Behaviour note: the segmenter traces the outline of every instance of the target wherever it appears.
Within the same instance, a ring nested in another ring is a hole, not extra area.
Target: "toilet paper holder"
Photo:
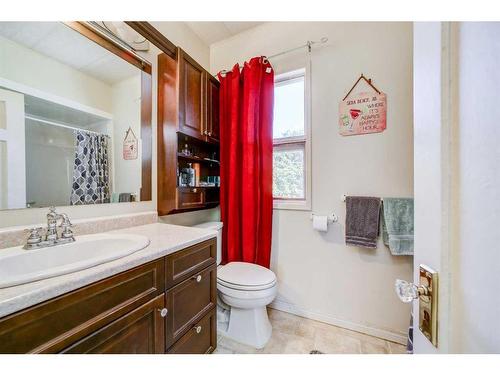
[[[327,218],[328,224],[334,223],[338,221],[338,216],[336,214],[332,213],[333,214],[327,215]],[[315,215],[314,213],[311,213],[310,218],[311,222],[312,221]],[[322,215],[318,215],[316,216],[320,216]]]

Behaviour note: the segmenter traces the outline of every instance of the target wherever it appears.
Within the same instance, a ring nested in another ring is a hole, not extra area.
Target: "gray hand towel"
[[[377,248],[377,239],[379,232],[379,217],[381,202],[381,198],[371,197],[358,197],[348,196],[346,199],[346,245],[365,247],[368,248]]]
[[[382,234],[384,243],[389,249],[393,255],[413,255],[414,245],[414,200],[411,198],[384,198],[383,204],[382,223]]]
[[[120,192],[118,201],[121,202],[131,202],[131,193],[121,193]]]

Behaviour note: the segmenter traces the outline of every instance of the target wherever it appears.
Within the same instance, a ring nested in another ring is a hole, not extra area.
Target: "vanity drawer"
[[[194,324],[210,310],[216,306],[216,293],[217,289],[216,278],[216,264],[213,265],[194,275],[172,288],[166,292],[166,305],[168,312],[166,323],[166,338],[167,348],[169,347],[188,331],[192,328]]]
[[[167,353],[171,354],[201,354],[210,353],[214,351],[216,347],[217,338],[216,325],[216,308],[213,308],[208,314],[197,323],[193,325],[189,331],[182,336],[170,349]]]
[[[179,251],[166,257],[166,287],[167,289],[190,277],[203,269],[216,262],[216,238],[194,245],[184,250]]]
[[[61,353],[80,354],[160,354],[165,353],[165,318],[161,316],[161,312],[164,307],[164,296],[163,294],[104,327],[67,348]]]
[[[190,209],[194,208],[203,207],[205,203],[204,194],[204,190],[200,188],[182,187],[177,187],[177,207],[179,210]]]
[[[127,271],[32,307],[22,311],[0,319],[0,353],[52,353],[60,351],[79,340],[147,302],[153,298],[163,293],[165,289],[164,259],[160,259]]]

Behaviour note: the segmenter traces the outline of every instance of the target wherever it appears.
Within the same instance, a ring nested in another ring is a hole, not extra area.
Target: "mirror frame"
[[[67,26],[131,64],[135,66],[141,70],[141,134],[140,136],[142,144],[141,167],[142,172],[141,181],[140,201],[152,201],[152,65],[146,60],[114,39],[102,32],[100,32],[88,22],[76,21],[63,23]]]

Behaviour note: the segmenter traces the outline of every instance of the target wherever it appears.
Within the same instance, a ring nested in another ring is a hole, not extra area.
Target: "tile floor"
[[[262,353],[273,354],[307,354],[314,350],[318,350],[326,354],[406,354],[405,346],[367,335],[290,314],[273,309],[268,309],[270,321],[273,327],[273,332],[270,340],[264,348],[259,350],[236,342],[227,338],[219,336],[216,354],[258,354]]]

